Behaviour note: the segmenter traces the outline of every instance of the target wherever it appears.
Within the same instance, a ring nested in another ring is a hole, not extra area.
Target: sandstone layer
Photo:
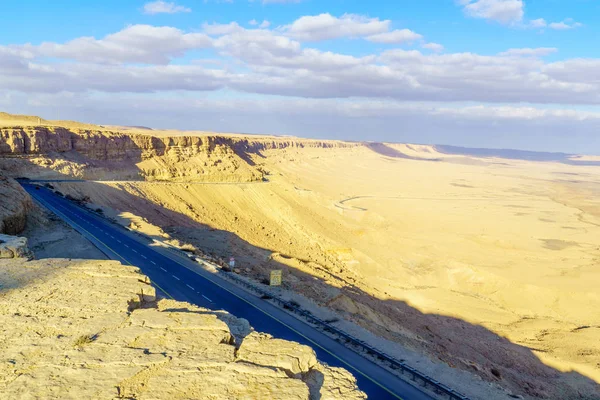
[[[0,127],[0,156],[11,157],[2,161],[1,167],[20,176],[34,178],[112,180],[133,180],[137,179],[171,181],[182,180],[204,182],[249,182],[262,180],[264,172],[251,161],[250,156],[259,154],[266,150],[299,147],[337,147],[354,145],[327,141],[316,141],[273,138],[256,140],[242,137],[228,137],[215,135],[159,137],[155,136],[98,130],[32,126],[28,127]]]
[[[319,364],[311,348],[294,343],[278,340],[252,331],[245,320],[240,320],[224,312],[217,312],[170,300],[156,301],[154,290],[136,268],[109,261],[76,261],[60,259],[47,259],[39,261],[0,260],[0,322],[3,327],[0,336],[0,398],[64,399],[69,398],[205,399],[364,399],[365,395],[356,388],[355,379],[346,371]]]

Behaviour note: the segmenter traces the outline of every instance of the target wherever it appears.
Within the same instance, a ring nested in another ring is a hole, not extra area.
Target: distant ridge
[[[460,155],[471,156],[481,158],[491,158],[489,157],[529,161],[546,162],[557,162],[574,165],[600,166],[600,161],[586,158],[579,155],[559,152],[547,152],[507,149],[471,148],[447,145],[435,145],[434,148],[441,153],[451,155]]]
[[[600,166],[600,156],[593,156],[581,155],[559,152],[550,152],[509,149],[473,148],[448,145],[424,145],[395,142],[381,142],[341,140],[334,140],[334,142],[355,143],[360,143],[378,153],[387,157],[434,161],[440,161],[445,158],[444,155],[483,158],[498,158],[527,161],[546,162],[559,162],[564,164],[584,166]],[[149,127],[137,125],[128,126],[114,125],[98,125],[66,120],[47,120],[40,117],[0,112],[0,127],[21,126],[50,126],[63,127],[69,129],[83,129],[105,131],[109,130],[131,134],[143,134],[161,137],[206,135],[220,136],[252,137],[258,139],[263,137],[286,139],[313,140],[317,141],[321,139],[306,139],[288,135],[235,134],[220,132],[157,130]],[[321,140],[329,142],[330,140],[323,139]]]

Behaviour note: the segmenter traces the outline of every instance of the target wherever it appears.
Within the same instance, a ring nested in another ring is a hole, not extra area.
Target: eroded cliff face
[[[20,233],[24,230],[26,222],[27,212],[30,208],[32,204],[30,197],[14,179],[6,177],[0,170],[0,233],[15,235]]]
[[[325,148],[338,147],[350,147],[359,145],[345,142],[260,137],[256,139],[246,137],[213,135],[160,137],[138,134],[104,131],[40,126],[36,127],[18,127],[0,128],[0,155],[2,166],[13,174],[26,177],[64,179],[75,178],[99,180],[162,180],[166,181],[189,180],[211,182],[248,182],[262,180],[265,173],[252,162],[252,157],[260,156],[261,152],[277,149],[313,147]]]
[[[42,261],[0,260],[0,285],[11,290],[0,291],[0,318],[5,328],[0,334],[0,398],[122,398],[155,399],[193,398],[309,400],[364,399],[365,395],[357,389],[355,378],[345,370],[326,366],[318,362],[311,348],[254,332],[245,320],[236,318],[224,312],[214,311],[171,300],[156,301],[154,290],[137,268],[123,265],[114,261],[47,259]]]

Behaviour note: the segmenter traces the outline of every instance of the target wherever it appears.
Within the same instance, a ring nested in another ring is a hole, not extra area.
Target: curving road
[[[148,242],[134,234],[107,221],[101,217],[87,211],[45,188],[22,182],[23,187],[39,202],[85,236],[110,258],[120,261],[124,264],[137,266],[150,278],[157,291],[177,300],[189,302],[205,308],[217,310],[223,309],[236,316],[247,319],[256,330],[269,333],[275,337],[301,343],[313,347],[319,360],[333,366],[343,367],[352,372],[357,379],[359,387],[372,399],[432,400],[433,398],[395,376],[386,370],[327,336],[295,317],[216,275],[202,269],[194,262],[160,247],[150,246]]]

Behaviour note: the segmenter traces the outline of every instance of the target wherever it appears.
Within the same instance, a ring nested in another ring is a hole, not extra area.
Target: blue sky
[[[338,139],[402,141],[484,147],[501,147],[600,154],[600,106],[600,48],[596,45],[600,34],[600,1],[589,0],[397,0],[392,7],[388,1],[323,0],[277,1],[272,0],[86,1],[63,0],[59,4],[37,0],[3,3],[0,35],[0,109],[13,112],[41,114],[45,118],[72,118],[96,123],[142,125],[164,128],[287,134]]]
[[[600,37],[600,2],[593,0],[528,0],[525,5],[526,15],[532,19],[543,18],[549,21],[562,21],[570,17],[586,26],[568,32],[545,29],[543,33],[535,29],[508,29],[503,25],[485,19],[467,18],[455,0],[397,0],[393,6],[387,1],[306,0],[302,2],[285,4],[263,4],[258,0],[254,2],[240,0],[233,2],[214,0],[180,1],[176,3],[193,11],[174,14],[143,14],[142,10],[146,1],[122,1],[116,0],[94,1],[62,0],[59,7],[52,2],[37,0],[3,3],[2,15],[4,23],[0,25],[0,39],[4,44],[29,42],[34,44],[44,41],[66,41],[76,37],[89,36],[101,37],[133,24],[144,24],[173,26],[187,31],[200,30],[203,23],[208,22],[228,23],[232,21],[244,23],[253,19],[261,21],[266,19],[274,25],[284,25],[303,15],[317,15],[323,13],[338,15],[351,13],[392,20],[395,26],[425,33],[433,41],[443,42],[447,50],[453,52],[475,52],[479,54],[494,54],[512,47],[559,47],[561,53],[554,58],[583,57],[598,57],[599,49],[594,38]],[[357,43],[346,43],[329,44],[352,55],[370,51]]]

